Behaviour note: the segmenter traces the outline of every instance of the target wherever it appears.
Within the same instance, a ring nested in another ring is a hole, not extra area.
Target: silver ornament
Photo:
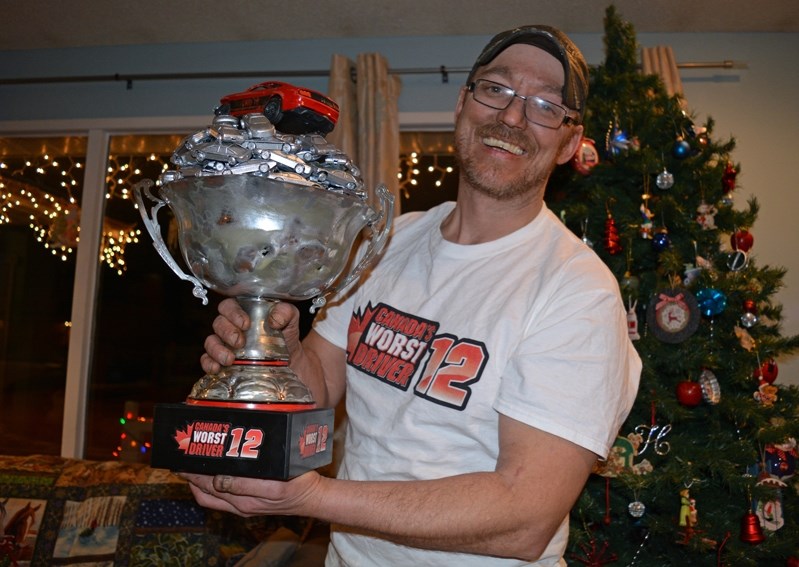
[[[657,187],[663,190],[670,189],[674,184],[674,176],[664,168],[664,170],[658,175],[656,179],[656,183]]]
[[[720,400],[721,395],[719,382],[713,372],[705,368],[701,373],[699,378],[699,382],[704,400],[711,405],[717,404]]]
[[[751,328],[758,323],[759,317],[755,314],[750,312],[746,312],[741,316],[740,320],[742,325],[746,328]]]
[[[631,516],[635,518],[640,518],[644,515],[646,508],[642,502],[638,501],[633,501],[628,506],[628,511]]]

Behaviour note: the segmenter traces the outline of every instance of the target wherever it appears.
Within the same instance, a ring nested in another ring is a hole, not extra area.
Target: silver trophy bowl
[[[309,390],[288,367],[289,356],[283,336],[265,323],[272,307],[280,301],[292,302],[313,300],[313,310],[324,304],[326,296],[344,289],[364,271],[384,246],[391,225],[393,198],[382,184],[377,191],[380,208],[376,211],[366,203],[365,193],[332,190],[319,184],[280,175],[255,173],[179,176],[157,186],[150,180],[141,181],[133,190],[144,223],[161,257],[179,277],[194,284],[194,295],[207,303],[207,289],[238,300],[252,321],[244,347],[235,352],[236,362],[213,375],[204,375],[193,387],[186,402],[195,404],[260,408],[265,404],[282,411],[314,407],[314,400]],[[162,206],[168,206],[174,214],[183,263],[189,274],[176,262],[164,241],[157,217]],[[351,249],[361,235],[367,240],[363,245],[364,253],[356,260],[351,260]]]

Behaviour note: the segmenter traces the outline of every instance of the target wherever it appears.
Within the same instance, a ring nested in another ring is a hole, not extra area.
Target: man
[[[297,308],[283,303],[274,309],[268,324],[284,330],[291,354],[291,367],[310,386],[318,405],[333,407],[346,394],[348,424],[344,459],[336,480],[311,472],[286,482],[186,474],[199,504],[244,515],[289,514],[318,518],[333,524],[327,565],[477,565],[563,565],[570,511],[598,457],[605,457],[634,400],[641,364],[627,336],[625,312],[616,281],[600,260],[543,205],[546,182],[555,166],[571,159],[581,139],[588,69],[576,46],[560,31],[544,26],[527,26],[498,34],[481,53],[457,101],[455,139],[460,164],[458,201],[400,217],[388,247],[370,274],[318,317],[312,332],[300,343]],[[233,300],[224,301],[202,359],[204,371],[212,373],[233,360],[230,348],[243,345],[241,330],[250,323]]]

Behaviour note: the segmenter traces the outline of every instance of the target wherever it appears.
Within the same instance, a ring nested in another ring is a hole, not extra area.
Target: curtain
[[[395,75],[390,74],[387,61],[384,57],[376,53],[358,54],[355,64],[348,58],[337,54],[332,57],[328,94],[340,106],[340,116],[336,127],[327,137],[329,141],[345,152],[361,172],[372,205],[376,204],[375,190],[379,184],[384,184],[395,197],[394,210],[395,217],[400,213],[399,182],[397,175],[399,159],[399,131],[398,100],[401,89],[401,80]]]
[[[642,72],[645,74],[654,74],[659,76],[663,81],[666,91],[670,95],[676,95],[683,99],[683,90],[681,80],[672,49],[670,46],[657,46],[650,48],[642,48]]]

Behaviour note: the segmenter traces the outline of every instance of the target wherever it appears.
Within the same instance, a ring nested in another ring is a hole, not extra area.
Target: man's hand
[[[319,498],[315,493],[321,482],[321,477],[314,470],[288,481],[265,480],[224,475],[211,476],[179,472],[180,476],[188,481],[194,497],[201,506],[232,513],[246,517],[261,515],[309,515],[314,506],[314,501]]]
[[[220,303],[218,309],[220,314],[215,318],[212,327],[215,334],[208,336],[204,344],[206,352],[202,355],[200,360],[203,370],[208,374],[217,374],[222,367],[232,364],[235,358],[234,350],[243,347],[245,343],[245,331],[249,329],[251,323],[248,316],[235,299],[229,297]],[[267,323],[271,328],[282,331],[290,354],[296,353],[299,347],[299,313],[296,307],[287,303],[278,303],[272,309],[268,318]]]

